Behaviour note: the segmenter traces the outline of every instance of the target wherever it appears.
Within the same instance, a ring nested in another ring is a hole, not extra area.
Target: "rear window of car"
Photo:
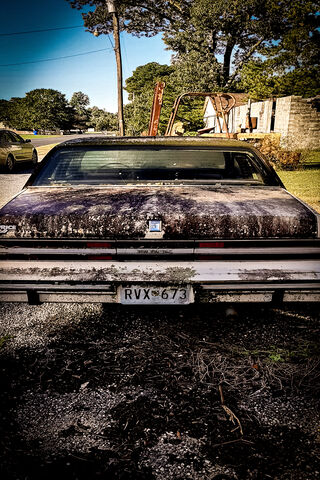
[[[229,151],[205,148],[159,148],[155,147],[147,148],[124,148],[74,147],[72,148],[58,149],[48,160],[38,174],[32,184],[36,186],[71,184],[70,185],[134,184],[146,183],[185,184],[189,183],[194,184],[203,183],[208,184],[220,182],[246,182],[263,184],[263,173],[259,167],[259,161],[251,152],[241,151]]]

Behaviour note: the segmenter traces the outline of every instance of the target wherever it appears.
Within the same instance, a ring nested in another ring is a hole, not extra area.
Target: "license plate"
[[[160,304],[171,305],[183,305],[195,302],[194,301],[193,288],[189,285],[180,287],[149,286],[132,285],[128,286],[119,286],[119,303],[128,305],[132,304],[139,305],[156,305]]]

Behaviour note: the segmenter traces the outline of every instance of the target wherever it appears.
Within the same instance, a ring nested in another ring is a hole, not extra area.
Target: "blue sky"
[[[116,70],[115,57],[109,39],[106,35],[95,37],[82,27],[78,28],[17,35],[2,35],[8,33],[83,25],[81,12],[71,8],[67,0],[34,0],[30,2],[23,0],[11,0],[11,2],[3,2],[0,20],[0,98],[23,97],[26,92],[38,88],[52,88],[63,92],[69,100],[73,92],[81,91],[89,95],[91,107],[96,105],[114,113],[117,109]],[[122,32],[121,37],[122,43],[123,77],[128,78],[135,68],[152,61],[169,65],[172,52],[166,50],[160,36],[149,38],[137,38]],[[82,53],[102,49],[108,49],[97,53],[51,61],[10,66],[1,66],[6,64],[30,62]]]

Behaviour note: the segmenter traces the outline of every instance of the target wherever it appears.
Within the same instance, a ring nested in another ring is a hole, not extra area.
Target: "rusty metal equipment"
[[[153,102],[150,119],[148,130],[148,136],[156,136],[157,134],[158,129],[161,110],[162,106],[163,92],[165,87],[165,83],[163,82],[158,82],[155,87],[154,92]]]
[[[222,118],[223,126],[221,127],[219,119],[218,123],[221,134],[224,133],[229,138],[231,135],[228,128],[228,118],[230,110],[233,108],[236,102],[235,97],[231,94],[225,93],[221,93],[191,92],[187,92],[177,97],[174,103],[170,116],[165,134],[165,136],[170,136],[172,135],[174,123],[176,118],[179,107],[183,98],[186,97],[208,97],[211,99],[217,118]],[[200,129],[198,133],[205,133],[213,129],[211,128]]]

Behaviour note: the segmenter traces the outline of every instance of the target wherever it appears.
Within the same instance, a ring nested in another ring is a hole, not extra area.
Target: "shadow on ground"
[[[54,479],[62,475],[70,479],[106,478],[119,479],[281,479],[302,480],[319,478],[320,466],[316,457],[319,387],[319,347],[317,343],[318,323],[317,309],[312,307],[278,309],[244,308],[237,318],[226,320],[223,311],[215,308],[194,307],[170,309],[98,307],[93,312],[84,307],[68,322],[64,322],[65,306],[58,306],[55,314],[48,317],[39,343],[30,345],[16,344],[14,336],[5,340],[1,352],[1,479]],[[13,314],[16,308],[8,303],[7,314]]]

